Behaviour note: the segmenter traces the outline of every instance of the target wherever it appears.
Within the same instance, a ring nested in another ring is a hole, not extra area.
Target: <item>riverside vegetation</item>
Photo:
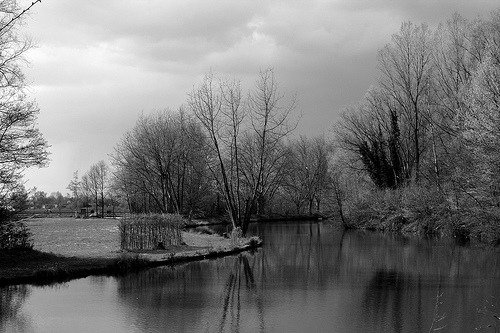
[[[446,234],[466,240],[476,239],[493,244],[500,243],[500,176],[500,131],[500,107],[498,103],[500,96],[500,10],[495,10],[487,17],[466,18],[457,13],[433,30],[427,24],[402,23],[401,28],[378,53],[379,80],[367,92],[364,99],[357,104],[345,108],[333,129],[334,141],[338,150],[333,159],[333,186],[340,216],[346,227]]]
[[[188,95],[187,103],[177,111],[167,110],[141,116],[133,129],[127,132],[116,146],[112,159],[113,176],[108,187],[98,186],[93,188],[113,188],[115,197],[127,198],[126,206],[133,212],[166,212],[188,216],[225,214],[233,225],[245,232],[249,222],[255,216],[286,215],[319,213],[339,219],[346,228],[360,228],[450,235],[467,240],[475,239],[492,244],[499,243],[500,195],[500,111],[500,10],[495,10],[489,17],[468,19],[457,13],[434,30],[424,23],[405,22],[378,54],[379,78],[362,100],[343,109],[328,136],[322,135],[310,138],[290,136],[296,124],[290,117],[296,105],[294,97],[287,99],[280,91],[272,68],[259,72],[254,88],[244,94],[238,79],[220,77],[210,71]],[[104,198],[104,193],[94,190],[90,196]],[[82,181],[94,178],[89,174]]]
[[[261,245],[259,238],[239,239],[224,238],[217,235],[206,235],[193,232],[182,231],[182,224],[185,220],[177,216],[142,215],[129,217],[123,222],[113,219],[93,219],[53,218],[30,219],[24,222],[33,233],[25,232],[25,247],[4,248],[0,250],[0,285],[7,284],[27,283],[42,284],[61,282],[90,275],[118,275],[160,265],[170,265],[182,262],[218,257],[251,249]],[[143,243],[123,243],[123,239],[139,239],[143,239]],[[172,234],[159,229],[175,230]],[[123,228],[124,225],[134,225],[134,228]],[[158,247],[158,242],[162,242],[164,246]]]
[[[444,197],[442,193],[432,188],[414,187],[408,187],[397,190],[375,192],[372,196],[363,198],[352,204],[352,211],[343,223],[346,228],[409,233],[431,234],[456,238],[460,242],[464,243],[474,240],[496,246],[500,244],[500,209],[496,207],[484,208],[453,209],[449,201]]]

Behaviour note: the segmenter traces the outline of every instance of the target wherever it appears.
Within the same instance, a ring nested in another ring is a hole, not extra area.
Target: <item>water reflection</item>
[[[263,235],[265,246],[254,255],[246,254],[214,261],[189,264],[181,268],[154,270],[120,279],[118,291],[124,302],[129,305],[131,318],[140,309],[149,316],[148,323],[157,320],[155,327],[171,327],[178,331],[241,332],[291,331],[298,332],[305,330],[321,331],[426,332],[432,327],[444,327],[451,332],[472,331],[481,326],[484,318],[478,315],[478,311],[492,294],[499,295],[497,280],[499,269],[492,262],[497,260],[496,252],[472,247],[457,246],[453,240],[445,241],[434,238],[421,238],[358,232],[345,232],[315,223],[256,225],[253,232]],[[433,322],[447,314],[438,326],[433,326]],[[186,314],[186,310],[196,315],[196,320]],[[142,322],[140,318],[134,318],[134,323]],[[161,313],[168,313],[163,320]]]
[[[193,263],[182,267],[172,268],[167,267],[149,270],[145,272],[126,276],[117,280],[117,290],[121,306],[126,313],[125,317],[130,327],[134,327],[134,332],[145,332],[154,327],[168,327],[175,332],[183,332],[196,331],[199,327],[198,321],[202,311],[211,305],[210,300],[214,297],[210,288],[213,275],[208,272],[206,263]]]
[[[209,261],[196,262],[174,267],[163,267],[118,278],[96,277],[70,282],[65,289],[46,290],[35,287],[13,287],[1,290],[0,331],[64,332],[70,326],[73,333],[89,331],[89,326],[79,325],[71,328],[70,323],[82,322],[92,315],[94,325],[91,329],[109,332],[332,332],[427,332],[431,329],[444,327],[440,332],[472,332],[480,329],[494,331],[499,321],[495,316],[500,314],[496,301],[500,296],[498,252],[469,245],[461,246],[454,241],[431,238],[407,237],[401,235],[342,231],[320,223],[253,224],[250,233],[262,235],[265,246],[257,251]],[[61,326],[62,317],[69,326]]]
[[[242,254],[234,259],[234,263],[228,279],[225,285],[224,292],[224,299],[221,319],[219,325],[219,332],[240,332],[241,328],[242,306],[241,302],[243,296],[254,304],[252,305],[256,310],[259,324],[255,328],[255,332],[265,332],[264,317],[264,312],[262,298],[257,288],[251,267],[247,256]],[[241,293],[247,293],[244,295]]]
[[[29,296],[31,287],[24,285],[20,285],[18,286],[9,286],[0,288],[0,332],[33,332],[30,319],[27,315],[22,312],[22,308],[25,301]]]
[[[405,319],[405,312],[415,316],[415,320],[417,325],[416,331],[421,332],[422,312],[421,296],[421,282],[419,278],[415,282],[410,275],[393,270],[378,269],[373,275],[366,286],[362,304],[363,311],[366,313],[366,318],[377,331],[388,331],[392,327],[394,331],[399,332],[403,330]],[[407,312],[404,303],[408,303],[408,298],[412,298],[412,290],[416,290],[417,302],[414,313]]]

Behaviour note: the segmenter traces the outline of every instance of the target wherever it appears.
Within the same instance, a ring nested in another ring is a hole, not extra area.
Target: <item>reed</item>
[[[121,220],[119,227],[120,231],[120,245],[122,250],[150,250],[161,249],[171,245],[181,245],[182,241],[182,228],[185,222],[183,218],[179,215],[167,214],[143,214],[139,215],[133,215],[125,217]]]

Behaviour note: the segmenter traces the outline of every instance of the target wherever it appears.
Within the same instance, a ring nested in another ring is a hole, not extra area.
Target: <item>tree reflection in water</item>
[[[248,256],[244,254],[241,254],[234,258],[234,263],[225,286],[224,295],[223,310],[219,327],[219,332],[240,332],[240,326],[241,314],[242,308],[241,304],[242,278],[243,280],[244,290],[248,292],[250,299],[255,302],[259,320],[259,327],[258,332],[265,332],[263,305],[262,298],[257,289],[252,268],[249,263]]]
[[[500,258],[496,249],[487,249],[471,244],[460,246],[452,239],[425,238],[379,233],[344,231],[322,223],[285,223],[254,224],[250,231],[262,237],[265,245],[255,252],[185,264],[173,267],[161,267],[116,278],[91,278],[68,283],[71,288],[53,293],[34,287],[18,286],[0,290],[0,332],[15,332],[38,331],[48,322],[47,318],[65,318],[68,323],[81,322],[98,307],[102,310],[103,331],[111,332],[312,332],[425,332],[445,326],[440,332],[472,332],[482,328],[484,332],[498,331],[498,309],[496,301],[500,296]],[[62,299],[66,303],[53,312],[47,304],[51,297],[55,303]],[[52,333],[62,326],[60,322],[53,320]],[[74,332],[87,332],[83,326],[74,328]],[[445,314],[444,321],[434,322]],[[71,297],[76,294],[84,298]]]
[[[403,327],[404,318],[403,317],[404,303],[403,298],[408,295],[408,291],[414,289],[414,283],[410,277],[405,274],[392,270],[379,269],[374,274],[366,288],[364,299],[362,304],[367,316],[376,328],[383,328],[384,324],[388,324],[393,327],[395,332],[401,332]],[[418,311],[419,320],[416,321],[420,323],[421,313]],[[422,331],[420,326],[417,331]],[[422,308],[418,306],[419,311]]]
[[[29,296],[31,291],[31,287],[27,285],[14,285],[0,288],[0,332],[26,332],[33,331],[29,318],[24,315],[21,310],[24,303]]]

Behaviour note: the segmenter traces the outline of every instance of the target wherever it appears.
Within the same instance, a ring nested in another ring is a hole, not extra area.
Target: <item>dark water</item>
[[[295,332],[426,332],[440,328],[439,332],[500,332],[500,321],[495,316],[500,314],[500,272],[497,251],[473,246],[460,246],[452,240],[409,238],[389,234],[345,232],[320,223],[255,224],[250,233],[259,234],[266,244],[254,254],[247,253],[211,261],[197,262],[173,268],[165,267],[117,278],[92,277],[50,287],[18,286],[0,289],[0,332]]]

